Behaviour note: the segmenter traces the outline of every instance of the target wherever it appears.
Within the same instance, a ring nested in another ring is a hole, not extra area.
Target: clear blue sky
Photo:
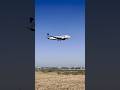
[[[35,34],[35,65],[40,66],[84,66],[85,64],[85,0],[36,0],[35,5],[35,27],[36,31]],[[52,35],[56,35],[69,34],[72,38],[68,40],[59,42],[57,41],[52,41],[47,39],[46,33],[48,33]]]

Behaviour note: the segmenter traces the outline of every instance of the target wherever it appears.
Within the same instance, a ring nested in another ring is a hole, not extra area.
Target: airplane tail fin
[[[47,33],[47,36],[49,36],[49,33]]]

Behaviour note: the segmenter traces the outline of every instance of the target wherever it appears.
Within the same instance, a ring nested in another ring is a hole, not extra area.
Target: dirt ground
[[[85,90],[85,75],[58,75],[58,74],[53,72],[49,73],[35,72],[35,90]]]

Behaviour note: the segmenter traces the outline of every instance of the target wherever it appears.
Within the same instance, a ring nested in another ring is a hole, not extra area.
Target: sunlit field
[[[74,74],[69,73],[53,72],[44,72],[39,71],[35,72],[35,90],[85,90],[85,75],[83,74],[78,74],[80,73]]]

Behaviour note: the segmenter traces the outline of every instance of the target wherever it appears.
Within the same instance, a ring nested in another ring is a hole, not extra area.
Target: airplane
[[[58,40],[59,41],[69,39],[72,37],[68,35],[64,35],[54,36],[49,35],[49,33],[47,33],[47,38],[50,40]]]

